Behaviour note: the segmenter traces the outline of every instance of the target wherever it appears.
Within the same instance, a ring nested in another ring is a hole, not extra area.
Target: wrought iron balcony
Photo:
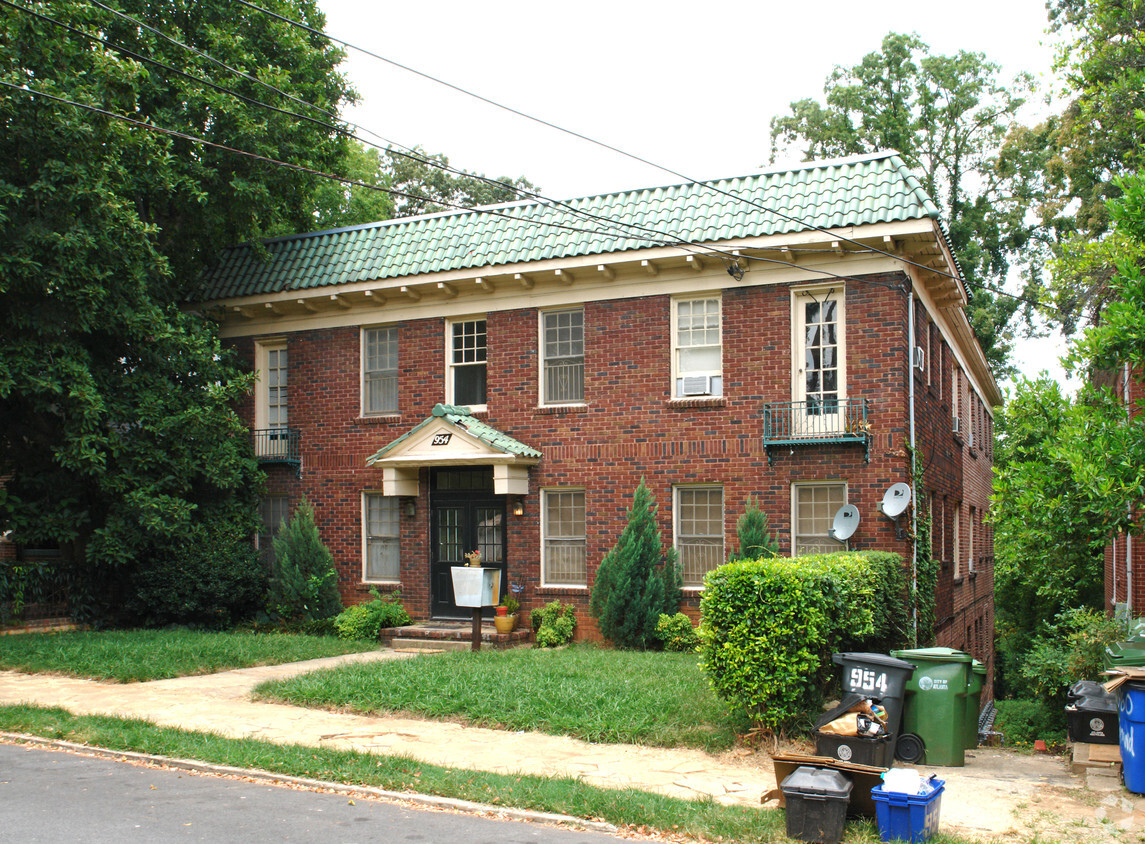
[[[770,403],[763,406],[763,441],[770,464],[773,459],[772,448],[782,446],[791,447],[817,444],[854,443],[864,444],[865,461],[869,463],[870,443],[870,427],[867,421],[867,399],[843,399],[830,402],[810,401]]]
[[[252,431],[253,443],[255,454],[260,463],[281,463],[300,466],[301,461],[300,430],[293,428],[280,427],[268,429],[256,429]]]

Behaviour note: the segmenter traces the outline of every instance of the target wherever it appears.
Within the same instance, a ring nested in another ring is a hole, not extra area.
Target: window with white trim
[[[673,328],[673,374],[674,380],[673,397],[722,396],[722,348],[721,299],[717,296],[696,299],[672,300]]]
[[[398,327],[365,328],[362,333],[363,416],[397,413],[399,409],[398,398]]]
[[[398,498],[374,492],[366,492],[363,496],[363,522],[364,544],[363,579],[367,582],[398,582],[400,578],[400,530]]]
[[[449,370],[447,401],[451,404],[465,406],[484,406],[487,402],[487,326],[485,318],[450,322],[448,336],[449,348],[447,357]]]
[[[687,587],[702,587],[705,576],[724,562],[724,525],[723,488],[718,486],[675,487],[674,526],[675,544],[681,569],[683,585]]]
[[[260,530],[256,538],[256,544],[260,558],[267,569],[271,568],[275,559],[273,540],[281,528],[285,520],[289,519],[289,499],[287,495],[276,494],[263,496],[260,501]]]
[[[547,312],[541,314],[542,341],[542,403],[546,405],[580,403],[584,401],[584,313],[582,308]]]
[[[547,586],[587,586],[587,550],[584,490],[567,489],[543,490],[542,549],[542,583]]]
[[[829,533],[836,513],[847,501],[847,488],[845,483],[801,483],[792,485],[793,556],[828,553],[846,550],[847,544],[831,537]]]
[[[957,503],[954,509],[952,527],[954,568],[953,577],[958,578],[964,574],[964,566],[961,557],[961,548],[962,546],[960,533],[962,517],[962,503]]]
[[[795,401],[804,402],[806,417],[830,417],[839,414],[839,401],[845,398],[844,335],[843,291],[838,289],[802,289],[794,292],[795,346]]]
[[[255,351],[258,382],[255,404],[255,428],[259,433],[255,437],[255,448],[258,457],[270,457],[289,456],[290,450],[288,423],[288,364],[287,343],[283,340],[257,342]]]

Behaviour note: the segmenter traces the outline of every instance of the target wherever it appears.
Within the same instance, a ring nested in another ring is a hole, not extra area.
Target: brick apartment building
[[[1104,588],[1107,610],[1113,611],[1123,604],[1130,619],[1145,616],[1145,544],[1140,537],[1127,533],[1120,533],[1113,538],[1105,550],[1104,563]],[[1101,373],[1097,378],[1097,383],[1112,390],[1134,414],[1139,414],[1145,405],[1145,381],[1141,372],[1124,365],[1117,370]],[[1142,502],[1138,502],[1136,518],[1140,519]]]
[[[932,551],[941,562],[937,597],[939,641],[993,662],[993,539],[986,518],[991,481],[992,410],[1002,399],[965,315],[966,292],[934,205],[897,155],[886,153],[805,165],[710,183],[678,185],[554,203],[521,202],[475,211],[443,213],[270,240],[265,261],[247,245],[230,249],[208,275],[204,311],[220,321],[223,335],[260,375],[259,386],[243,409],[268,473],[262,542],[303,494],[314,505],[323,539],[336,559],[345,600],[400,587],[406,608],[418,619],[464,617],[453,602],[448,570],[474,548],[524,588],[525,608],[557,599],[577,605],[581,636],[596,636],[586,608],[597,565],[621,532],[634,489],[643,477],[656,496],[663,537],[678,549],[686,585],[685,609],[695,616],[704,574],[734,550],[736,521],[750,496],[762,503],[784,554],[844,549],[892,549],[914,566],[913,518],[933,512]],[[887,488],[898,482],[913,487],[913,506],[895,524],[876,509]],[[857,508],[861,524],[845,543],[831,537],[832,519],[845,503]],[[912,482],[912,440],[924,483]]]

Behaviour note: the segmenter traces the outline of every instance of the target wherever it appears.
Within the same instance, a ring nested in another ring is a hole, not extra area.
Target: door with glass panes
[[[434,618],[472,618],[472,608],[458,607],[454,601],[451,568],[467,565],[466,552],[481,551],[482,566],[502,568],[500,598],[505,595],[508,587],[505,554],[505,497],[493,495],[492,469],[465,470],[443,469],[433,472],[431,532],[431,611]]]

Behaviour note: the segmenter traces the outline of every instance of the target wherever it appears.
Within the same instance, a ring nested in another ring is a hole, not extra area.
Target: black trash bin
[[[783,781],[781,788],[784,795],[786,810],[786,833],[789,838],[824,844],[835,844],[842,839],[846,815],[853,783],[839,771],[808,766],[800,766]]]
[[[868,697],[852,693],[844,695],[839,705],[828,711],[815,722],[816,755],[838,759],[844,762],[886,768],[892,767],[895,744],[894,735],[889,732],[879,737],[855,736],[847,736],[821,732],[822,727],[852,711],[854,707]]]
[[[887,712],[887,737],[875,740],[859,737],[844,737],[816,732],[816,750],[817,754],[857,763],[887,768],[892,766],[900,729],[906,685],[916,669],[911,663],[882,654],[859,652],[835,653],[832,660],[842,667],[842,687],[845,694],[877,701]],[[833,720],[826,716],[820,720],[820,725]],[[842,707],[839,715],[848,708]]]
[[[1102,689],[1103,695],[1090,697],[1082,697],[1071,702],[1065,709],[1070,741],[1097,744],[1119,744],[1119,716],[1117,699]]]

